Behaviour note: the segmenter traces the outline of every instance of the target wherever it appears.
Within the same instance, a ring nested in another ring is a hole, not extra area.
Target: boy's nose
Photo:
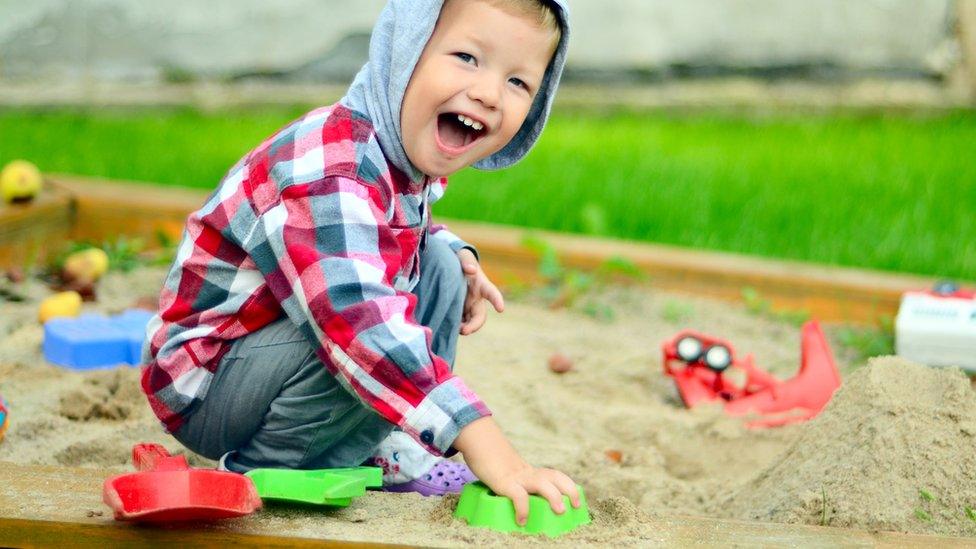
[[[483,78],[473,83],[468,90],[468,96],[473,100],[482,103],[486,108],[493,109],[497,108],[500,98],[501,93],[499,85],[491,79]]]

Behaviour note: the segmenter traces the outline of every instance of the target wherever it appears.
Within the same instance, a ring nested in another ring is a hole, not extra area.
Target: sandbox
[[[750,430],[715,407],[687,410],[680,404],[671,381],[661,374],[659,343],[687,324],[728,338],[778,376],[788,376],[798,367],[799,337],[796,325],[758,316],[739,306],[642,288],[609,287],[599,297],[613,306],[614,318],[601,320],[572,309],[552,310],[529,294],[510,302],[505,314],[493,315],[482,331],[460,342],[457,370],[486,401],[513,442],[532,463],[563,469],[586,487],[593,506],[594,523],[559,540],[574,546],[662,542],[654,520],[690,516],[848,527],[866,530],[968,536],[976,534],[976,524],[967,510],[976,504],[976,395],[959,371],[929,369],[888,357],[863,366],[838,353],[846,384],[821,416],[810,423],[766,430]],[[0,326],[0,388],[11,405],[11,427],[0,447],[0,462],[126,472],[133,442],[160,442],[177,451],[180,446],[160,429],[138,388],[138,368],[124,367],[78,373],[47,364],[40,351],[42,331],[35,318],[36,299],[49,292],[41,283],[26,283],[27,303],[5,303]],[[288,523],[290,535],[326,536],[331,539],[433,545],[529,543],[533,541],[473,530],[450,518],[455,498],[425,499],[418,496],[374,493],[341,512],[272,507],[256,520]],[[85,308],[113,314],[158,292],[165,269],[144,267],[127,274],[111,273],[100,285],[98,302]],[[575,361],[572,372],[552,373],[545,363],[552,352],[563,352]],[[111,515],[106,508],[63,509],[66,513]],[[192,454],[190,462],[203,466],[213,464]],[[676,319],[676,303],[685,314]]]
[[[966,377],[956,370],[933,370],[888,357],[865,364],[839,345],[836,324],[825,327],[845,383],[822,415],[810,423],[753,431],[715,406],[684,409],[671,380],[662,375],[660,343],[686,326],[730,340],[741,353],[754,353],[757,363],[779,377],[790,377],[799,366],[799,328],[788,317],[699,296],[707,285],[737,292],[750,280],[775,300],[795,295],[831,320],[851,315],[859,321],[893,309],[897,289],[929,282],[912,277],[877,279],[858,273],[816,272],[744,262],[724,262],[724,272],[693,269],[696,259],[681,251],[665,259],[637,250],[654,271],[648,284],[603,287],[593,296],[606,314],[590,314],[582,307],[556,307],[532,291],[510,294],[505,314],[493,314],[481,332],[460,340],[457,371],[487,403],[515,445],[531,463],[562,469],[587,488],[594,522],[558,540],[566,546],[662,545],[678,543],[910,543],[945,543],[949,540],[886,533],[976,537],[976,397]],[[51,533],[50,541],[97,535],[99,539],[197,541],[221,533],[214,541],[268,543],[291,538],[436,546],[533,544],[544,540],[474,530],[451,518],[456,499],[370,492],[347,509],[330,511],[270,506],[259,514],[212,527],[171,532],[117,527],[98,498],[101,480],[113,473],[130,470],[130,449],[136,442],[157,442],[181,452],[152,415],[138,387],[139,370],[130,366],[77,373],[46,363],[40,350],[43,331],[36,318],[37,303],[51,291],[33,278],[17,286],[26,302],[0,302],[0,391],[10,404],[10,428],[0,447],[0,539],[41,540],[9,536],[24,529]],[[65,190],[45,205],[42,238],[101,238],[122,226],[146,233],[174,227],[175,213],[200,197],[161,193],[152,200],[124,197],[132,203],[120,207],[111,186],[78,198]],[[87,312],[115,313],[154,302],[166,268],[142,266],[128,273],[113,271],[99,284],[97,302],[84,305]],[[503,245],[487,249],[486,260],[526,268],[526,257],[513,261]],[[573,370],[560,375],[548,369],[546,360],[558,351],[574,360]],[[603,242],[578,253],[577,263],[607,252]],[[202,457],[187,455],[192,465],[213,466]],[[579,250],[578,242],[559,243],[557,248]],[[28,227],[26,220],[14,219],[13,229]],[[125,225],[131,215],[146,226]],[[38,529],[35,517],[54,527]],[[496,269],[501,282],[511,273]]]

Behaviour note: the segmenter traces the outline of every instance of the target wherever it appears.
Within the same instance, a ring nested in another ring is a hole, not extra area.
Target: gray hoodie
[[[407,86],[423,50],[432,34],[444,0],[390,0],[380,15],[372,33],[368,63],[361,69],[341,103],[352,110],[366,114],[373,123],[380,145],[388,161],[417,182],[425,176],[411,164],[404,150],[400,122],[401,107]],[[562,30],[562,36],[531,109],[523,125],[510,143],[497,153],[475,164],[476,168],[487,170],[499,169],[511,166],[526,156],[541,134],[548,118],[565,62],[569,36],[569,10],[564,0],[545,0],[556,10]]]

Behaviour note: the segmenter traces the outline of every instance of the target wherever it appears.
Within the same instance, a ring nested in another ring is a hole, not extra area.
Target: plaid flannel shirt
[[[414,320],[415,296],[409,292],[419,277],[419,246],[428,233],[449,243],[455,251],[468,245],[442,227],[429,225],[429,205],[443,195],[447,179],[413,181],[386,161],[369,119],[338,104],[310,112],[266,140],[231,169],[203,207],[189,216],[183,238],[160,296],[160,312],[149,322],[142,385],[152,408],[170,432],[177,430],[195,403],[203,399],[222,356],[234,340],[261,328],[285,314],[306,335],[324,364],[353,394],[437,455],[447,452],[463,425],[491,412],[430,348],[431,331]]]

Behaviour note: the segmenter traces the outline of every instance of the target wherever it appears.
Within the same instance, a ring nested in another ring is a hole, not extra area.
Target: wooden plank
[[[454,231],[478,247],[488,274],[502,283],[511,280],[538,280],[538,255],[523,245],[524,236],[531,233],[553,246],[565,266],[591,271],[611,258],[625,258],[650,277],[651,284],[659,288],[740,302],[744,287],[752,287],[777,310],[802,310],[822,320],[873,323],[896,314],[901,294],[906,290],[932,287],[936,279],[931,278],[767,259],[727,253],[707,252],[676,247],[579,236],[521,228],[453,220],[440,220],[448,223]],[[76,198],[77,222],[72,232],[73,239],[102,239],[124,234],[141,236],[152,244],[158,231],[173,240],[178,239],[187,214],[201,206],[209,192],[155,187],[144,184],[62,176],[56,180]]]
[[[56,185],[47,182],[43,191],[34,201],[24,204],[5,204],[0,201],[0,266],[14,266],[23,267],[42,262],[49,253],[56,252],[50,244],[52,242],[61,242],[66,238],[74,224],[74,206],[70,193]]]
[[[143,238],[147,245],[159,245],[159,234],[172,241],[178,241],[188,214],[202,205],[209,193],[195,190],[155,186],[146,183],[63,176],[53,176],[57,184],[74,197],[77,211],[71,234],[72,239],[100,241],[126,235]]]
[[[102,481],[113,473],[101,470],[46,466],[30,466],[0,462],[0,545],[7,546],[144,546],[190,547],[233,544],[241,546],[288,547],[307,547],[315,545],[336,547],[385,546],[369,542],[357,542],[317,539],[305,529],[288,521],[302,519],[280,516],[269,518],[266,510],[251,516],[211,525],[191,525],[163,528],[117,523],[100,500]],[[842,546],[864,547],[903,546],[960,547],[973,545],[971,540],[892,533],[874,533],[849,529],[675,516],[654,518],[636,534],[650,546],[733,546],[750,547],[793,546],[805,547]],[[369,526],[362,531],[365,538],[375,531],[388,538],[392,536],[394,516],[378,516],[370,519]],[[445,537],[442,543],[450,543],[451,529],[431,523],[431,532],[443,529]],[[287,536],[281,533],[299,532],[306,537]],[[390,494],[367,494],[366,498],[388,496]],[[513,543],[521,539],[513,536]]]
[[[565,265],[576,268],[591,270],[614,258],[624,258],[649,276],[654,287],[735,301],[741,300],[744,287],[753,288],[777,310],[803,310],[822,320],[874,323],[881,317],[896,315],[901,295],[905,290],[929,288],[937,281],[933,278],[774,260],[727,253],[698,251],[678,247],[575,236],[558,233],[456,221],[450,221],[451,228],[477,245],[487,270],[501,280],[513,277],[533,276],[539,258],[520,243],[530,232],[553,247]]]
[[[186,528],[149,528],[120,524],[62,522],[50,520],[10,519],[0,517],[0,544],[11,547],[90,547],[95,548],[158,547],[179,548],[232,546],[241,547],[299,548],[314,547],[326,547],[345,548],[380,546],[376,544],[295,538],[280,536],[244,534]]]

